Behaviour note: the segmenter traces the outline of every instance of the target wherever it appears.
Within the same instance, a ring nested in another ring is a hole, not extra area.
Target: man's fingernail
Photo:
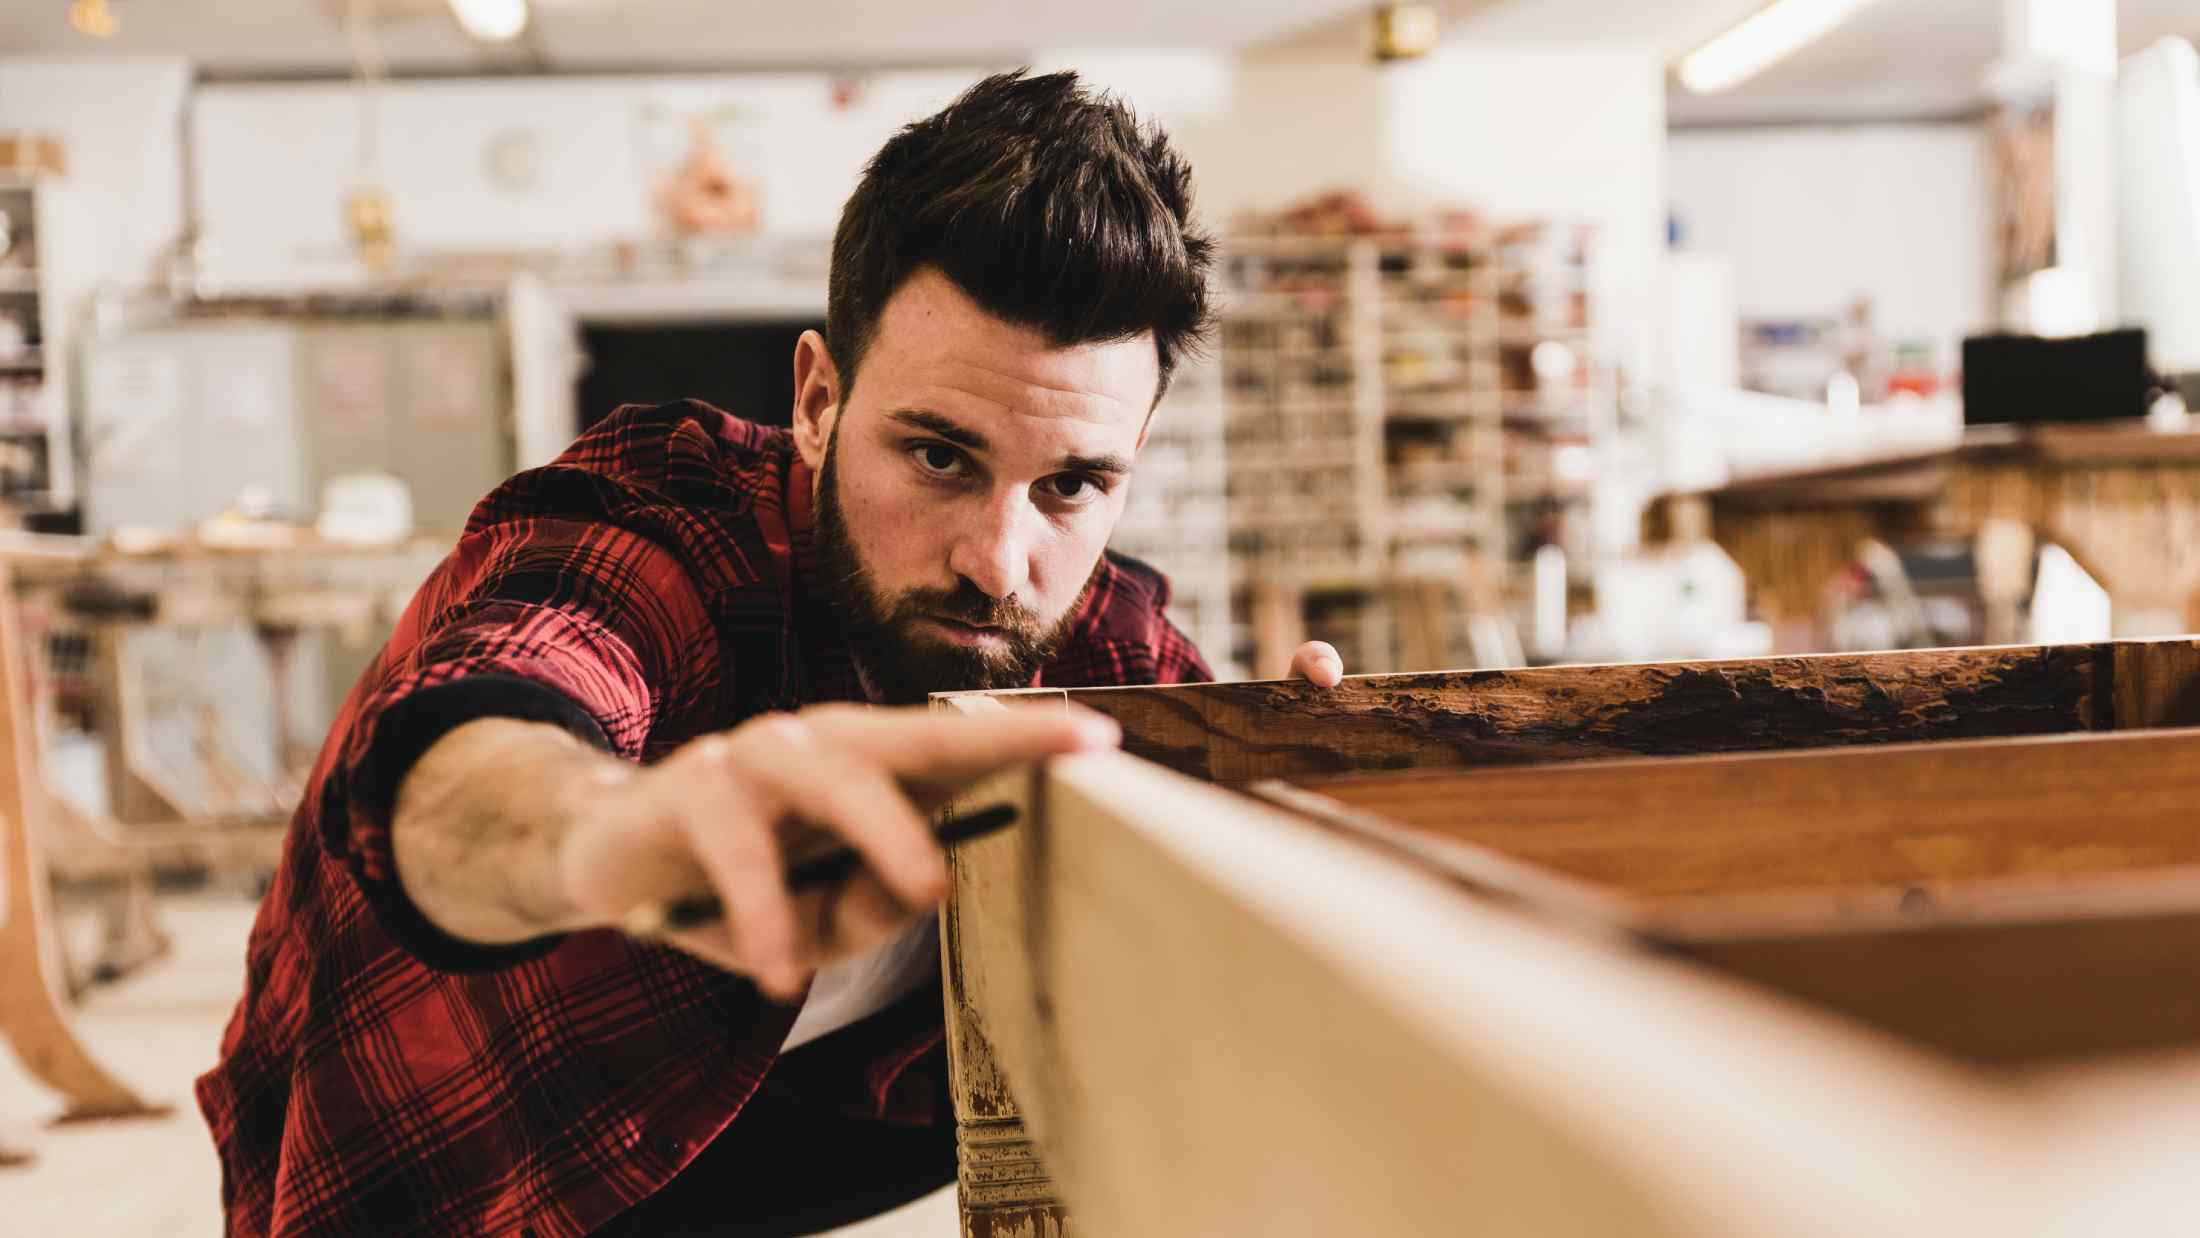
[[[1078,719],[1079,739],[1091,746],[1112,746],[1119,742],[1121,733],[1120,726],[1114,719],[1104,716],[1093,716]]]

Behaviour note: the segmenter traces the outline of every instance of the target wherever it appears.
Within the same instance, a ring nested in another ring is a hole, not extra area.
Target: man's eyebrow
[[[965,427],[938,413],[919,409],[901,409],[889,414],[890,418],[902,424],[934,434],[942,439],[975,452],[988,451],[990,444],[982,434]]]
[[[1129,460],[1120,455],[1110,454],[1099,456],[1072,455],[1064,457],[1060,467],[1062,472],[1085,472],[1121,476],[1129,474],[1132,468]]]

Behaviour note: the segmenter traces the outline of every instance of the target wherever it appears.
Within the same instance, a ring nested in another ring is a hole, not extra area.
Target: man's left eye
[[[1102,490],[1092,478],[1077,474],[1066,474],[1047,479],[1046,484],[1056,498],[1073,501],[1088,501],[1097,497]]]

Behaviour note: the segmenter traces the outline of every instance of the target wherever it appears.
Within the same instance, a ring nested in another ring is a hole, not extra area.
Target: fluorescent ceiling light
[[[474,38],[494,42],[508,41],[518,36],[526,27],[529,17],[527,0],[450,0],[450,5],[459,24]]]
[[[1681,83],[1693,93],[1708,94],[1730,89],[1754,76],[1840,24],[1872,0],[1777,0],[1740,24],[1703,45],[1683,59],[1678,70]]]

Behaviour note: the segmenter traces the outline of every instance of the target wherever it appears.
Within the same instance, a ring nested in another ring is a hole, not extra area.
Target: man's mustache
[[[1020,637],[1035,637],[1042,627],[1036,614],[1010,598],[996,598],[964,580],[952,590],[913,589],[904,593],[898,609],[905,613],[945,618],[973,626],[995,628]]]

